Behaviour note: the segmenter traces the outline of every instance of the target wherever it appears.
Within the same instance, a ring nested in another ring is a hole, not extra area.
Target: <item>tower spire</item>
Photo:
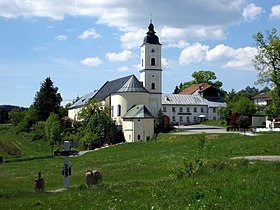
[[[150,13],[150,24],[152,24],[152,13]]]
[[[152,22],[152,18],[151,17],[150,22],[148,28],[147,35],[148,36],[144,37],[143,44],[147,43],[152,44],[159,44],[160,46],[159,39],[160,38],[158,38],[154,29],[154,26]]]

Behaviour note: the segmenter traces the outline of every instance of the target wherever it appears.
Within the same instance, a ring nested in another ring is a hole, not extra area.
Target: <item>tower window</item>
[[[151,83],[151,89],[154,90],[155,90],[155,83]]]
[[[155,66],[155,58],[151,58],[151,66]]]
[[[142,67],[143,67],[144,62],[143,58],[141,61]]]
[[[118,105],[118,111],[117,109],[118,113],[117,111],[117,116],[121,116],[121,105]]]

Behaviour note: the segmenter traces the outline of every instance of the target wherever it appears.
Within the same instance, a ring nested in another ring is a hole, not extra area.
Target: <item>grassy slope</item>
[[[210,209],[275,209],[279,207],[280,201],[279,195],[280,191],[280,163],[259,161],[251,163],[240,160],[230,160],[231,157],[246,155],[280,155],[280,134],[273,134],[251,137],[232,134],[220,135],[209,135],[202,150],[199,146],[201,135],[188,136],[160,135],[157,142],[125,144],[112,147],[89,153],[83,156],[71,158],[70,162],[74,171],[71,177],[71,190],[61,193],[35,193],[33,189],[33,182],[38,171],[41,171],[46,183],[46,190],[57,189],[63,187],[63,178],[60,174],[60,170],[63,163],[63,158],[44,159],[4,164],[0,168],[0,202],[3,209],[90,209],[197,209],[201,208]],[[183,158],[190,161],[198,156],[204,161],[204,165],[194,175],[180,179],[175,178],[173,171],[181,165]],[[88,169],[99,169],[103,175],[103,184],[93,189],[84,189],[84,172]]]
[[[51,149],[47,142],[43,140],[35,141],[31,141],[31,134],[25,133],[27,134],[23,134],[17,135],[12,132],[8,129],[4,129],[2,124],[1,126],[0,124],[0,141],[2,142],[10,148],[13,149],[20,149],[20,154],[22,158],[34,157],[39,156],[44,156],[51,155]],[[0,146],[0,156],[4,157],[5,160],[9,160],[17,158],[18,157],[8,154],[8,152]]]

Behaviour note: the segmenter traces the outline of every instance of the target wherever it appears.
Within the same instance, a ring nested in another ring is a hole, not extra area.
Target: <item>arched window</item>
[[[111,117],[114,117],[114,106],[111,106]]]
[[[141,62],[142,68],[144,65],[144,60],[142,58]]]
[[[155,90],[155,83],[153,83],[155,82],[151,83],[151,89],[154,90]]]
[[[155,58],[151,58],[151,66],[155,66]]]
[[[121,105],[118,105],[117,114],[117,116],[121,116]]]
[[[138,142],[139,141],[141,137],[140,136],[138,133],[137,138]]]

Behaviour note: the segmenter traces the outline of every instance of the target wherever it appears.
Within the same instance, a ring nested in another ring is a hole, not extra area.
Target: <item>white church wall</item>
[[[112,116],[112,117],[118,124],[122,124],[122,116],[134,105],[139,104],[143,104],[147,107],[149,107],[149,94],[147,93],[133,92],[129,92],[131,93],[118,93],[111,96],[111,109],[113,109]],[[121,107],[121,112],[120,114],[118,109],[119,104]]]
[[[133,120],[124,120],[123,123],[123,131],[124,137],[126,142],[133,142],[134,140],[134,124]]]
[[[149,140],[153,137],[154,133],[154,119],[146,119],[140,118],[142,119],[125,119],[123,122],[123,129],[124,135],[126,142],[137,142],[141,141],[145,142]]]

